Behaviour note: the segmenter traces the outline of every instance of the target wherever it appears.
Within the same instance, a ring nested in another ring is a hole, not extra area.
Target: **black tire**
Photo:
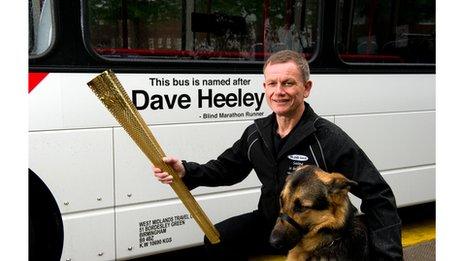
[[[45,184],[33,171],[29,170],[29,261],[39,261],[48,260],[52,261],[60,259],[62,253],[63,243],[63,224],[60,211],[56,202],[52,194]]]

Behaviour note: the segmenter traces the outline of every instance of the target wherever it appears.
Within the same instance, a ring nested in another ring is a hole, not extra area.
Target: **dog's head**
[[[289,250],[298,244],[302,238],[311,235],[315,235],[321,228],[334,229],[343,227],[348,209],[349,205],[348,192],[350,187],[358,184],[348,179],[342,175],[337,173],[328,173],[314,166],[307,165],[299,168],[293,173],[288,176],[280,197],[281,211],[270,237],[270,244],[277,248]]]

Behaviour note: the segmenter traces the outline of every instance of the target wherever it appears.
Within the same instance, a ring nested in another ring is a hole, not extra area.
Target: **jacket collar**
[[[283,148],[282,148],[277,156],[277,161],[287,152],[296,145],[315,131],[314,123],[318,116],[313,110],[308,103],[305,102],[305,110],[300,120],[301,122],[297,126],[292,132],[291,136],[289,136]],[[272,143],[273,145],[272,136],[274,131],[272,128],[273,124],[272,124],[275,119],[275,113],[273,113],[268,116],[264,118],[256,119],[255,123],[260,134],[265,144],[268,149],[270,154],[272,155]]]

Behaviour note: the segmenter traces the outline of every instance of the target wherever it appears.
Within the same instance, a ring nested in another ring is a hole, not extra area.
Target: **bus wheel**
[[[29,170],[29,208],[29,261],[42,260],[59,260],[61,256],[63,245],[63,224],[60,211],[56,202],[52,194],[45,184],[33,171]]]

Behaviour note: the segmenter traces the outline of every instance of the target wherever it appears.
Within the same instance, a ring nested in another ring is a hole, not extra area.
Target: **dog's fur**
[[[328,173],[315,166],[307,165],[299,168],[288,177],[280,196],[281,206],[281,215],[276,222],[270,237],[270,244],[277,248],[290,250],[287,256],[287,260],[311,260],[311,258],[325,258],[329,260],[354,260],[359,261],[368,260],[368,249],[367,232],[364,225],[356,214],[356,209],[351,203],[348,196],[348,192],[351,186],[357,186],[356,182],[350,180],[338,173]],[[288,217],[298,223],[292,225]]]

